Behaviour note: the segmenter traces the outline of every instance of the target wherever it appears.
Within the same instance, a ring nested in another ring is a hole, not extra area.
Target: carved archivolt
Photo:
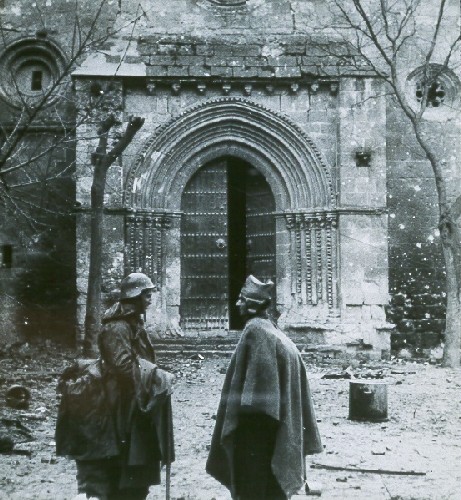
[[[316,147],[305,133],[295,124],[285,117],[246,99],[229,97],[212,100],[189,109],[166,125],[159,128],[137,157],[128,175],[124,203],[133,213],[127,217],[126,236],[128,253],[127,266],[130,271],[142,270],[155,278],[159,287],[163,285],[165,233],[169,223],[164,214],[180,214],[181,196],[188,181],[195,172],[209,161],[224,156],[240,157],[253,165],[266,177],[276,200],[276,214],[286,219],[290,241],[291,293],[299,304],[322,306],[330,310],[338,306],[335,288],[336,277],[336,221],[334,192],[329,171]]]
[[[191,108],[158,129],[139,154],[128,174],[124,203],[129,208],[179,210],[182,191],[192,175],[208,161],[221,156],[232,156],[239,157],[253,164],[264,175],[276,198],[277,210],[304,209],[326,209],[334,207],[335,201],[330,173],[315,145],[303,131],[286,117],[244,98],[226,97],[208,101]]]

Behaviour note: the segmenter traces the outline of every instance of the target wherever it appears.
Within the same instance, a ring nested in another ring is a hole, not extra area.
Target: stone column
[[[134,210],[125,217],[125,273],[136,272],[142,272],[148,275],[157,286],[153,307],[148,311],[146,328],[151,331],[157,331],[159,335],[163,335],[173,322],[175,328],[179,328],[180,280],[180,214],[153,210]]]

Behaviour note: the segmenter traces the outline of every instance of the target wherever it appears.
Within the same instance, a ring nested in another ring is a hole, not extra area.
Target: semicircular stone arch
[[[245,160],[254,165],[266,178],[274,194],[278,211],[294,210],[331,209],[335,207],[335,197],[329,170],[317,148],[304,131],[288,118],[265,107],[243,98],[224,97],[205,102],[186,110],[180,115],[158,129],[137,156],[128,174],[124,197],[124,206],[134,209],[145,209],[180,210],[181,195],[189,179],[205,163],[221,156],[234,156]]]

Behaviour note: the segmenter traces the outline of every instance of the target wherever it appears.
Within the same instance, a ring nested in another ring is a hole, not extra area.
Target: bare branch
[[[426,66],[430,63],[433,53],[435,49],[443,18],[446,0],[441,0],[434,31],[430,46],[426,56]]]
[[[33,185],[41,184],[45,182],[49,182],[62,179],[64,175],[70,172],[76,163],[72,162],[67,165],[64,169],[59,172],[47,177],[43,179],[32,179],[28,182],[8,185],[10,189],[18,189],[32,186]]]
[[[411,36],[415,35],[416,29],[415,22],[413,14],[414,13],[413,4],[410,2],[406,7],[405,13],[401,22],[398,28],[396,37],[396,41],[401,37],[405,29],[410,21],[413,21],[413,28],[411,31]],[[399,46],[403,46],[403,42],[396,45],[396,50],[399,51]],[[403,38],[408,40],[409,35]]]
[[[352,0],[352,1],[357,12],[366,26],[368,31],[368,36],[373,42],[376,48],[380,53],[386,63],[391,67],[392,65],[392,59],[388,55],[379,40],[379,37],[372,24],[370,18],[367,14],[361,0]]]
[[[0,178],[4,175],[6,162],[11,158],[14,151],[18,146],[20,142],[25,135],[35,119],[47,104],[55,92],[68,76],[78,60],[84,53],[89,48],[100,44],[120,30],[111,30],[99,38],[91,39],[92,35],[95,33],[97,24],[107,0],[101,0],[95,15],[82,40],[78,14],[76,15],[75,22],[79,35],[80,43],[71,56],[62,72],[58,77],[46,90],[40,100],[32,105],[25,101],[13,75],[12,79],[16,88],[16,93],[20,98],[22,102],[22,115],[24,115],[19,127],[9,134],[7,139],[0,149]],[[134,25],[145,14],[141,13],[135,17],[135,21],[130,21],[124,26],[119,29],[121,29],[130,24]]]
[[[453,42],[450,46],[449,51],[448,49],[447,55],[444,61],[443,66],[448,67],[449,63],[458,43],[461,42],[461,32],[460,34]]]
[[[115,71],[115,75],[117,75],[120,68],[122,64],[125,59],[131,43],[132,41],[135,28],[138,21],[141,17],[146,15],[146,14],[140,3],[139,3],[136,10],[135,19],[132,25],[131,34],[130,34],[128,42],[125,48],[125,50],[121,58]],[[142,13],[140,15],[139,12],[141,9]]]
[[[461,195],[456,198],[456,199],[452,204],[451,208],[451,212],[454,219],[455,220],[459,219],[461,216]]]
[[[53,151],[60,145],[65,144],[68,140],[68,136],[64,136],[61,140],[51,144],[46,148],[39,153],[32,156],[21,162],[21,161],[8,168],[4,168],[1,173],[1,179],[4,179],[5,175],[15,171],[20,170],[34,163],[38,160],[46,156]]]
[[[128,124],[123,135],[117,142],[112,149],[107,155],[107,160],[111,163],[123,153],[123,152],[130,143],[135,135],[144,124],[145,119],[141,117],[136,117],[130,116],[129,119]]]

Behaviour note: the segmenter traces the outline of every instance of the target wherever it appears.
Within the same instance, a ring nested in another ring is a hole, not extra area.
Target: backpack
[[[108,396],[107,384],[102,367],[102,359],[78,359],[74,364],[64,370],[58,382],[57,390],[59,402],[55,436],[56,446],[56,454],[60,456],[67,456],[79,460],[88,460],[108,458],[119,454],[117,435],[112,408]]]

